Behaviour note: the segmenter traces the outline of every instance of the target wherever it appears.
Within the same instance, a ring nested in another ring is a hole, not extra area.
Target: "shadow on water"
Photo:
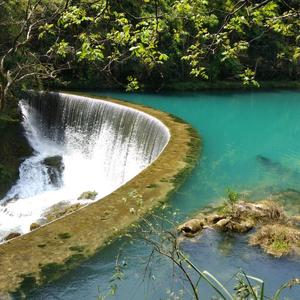
[[[232,234],[221,233],[213,230],[207,230],[204,234],[194,239],[193,243],[186,241],[182,243],[182,247],[190,257],[195,264],[207,270],[213,274],[228,288],[232,290],[235,284],[233,276],[238,270],[243,270],[246,274],[262,278],[269,278],[271,275],[273,279],[266,282],[266,295],[271,296],[285,281],[289,281],[294,274],[299,274],[300,266],[299,258],[294,257],[274,258],[265,254],[259,248],[247,246],[248,235]],[[295,288],[287,291],[284,295],[288,295],[292,299],[299,300],[299,288]],[[205,295],[205,299],[209,299],[213,295],[213,291],[206,289]]]
[[[292,168],[284,166],[283,164],[277,161],[274,161],[270,158],[266,157],[262,155],[257,155],[256,158],[257,162],[268,171],[278,174],[280,176],[290,176],[291,178],[295,177],[297,177],[292,180],[298,179],[299,181],[300,177],[300,172]]]

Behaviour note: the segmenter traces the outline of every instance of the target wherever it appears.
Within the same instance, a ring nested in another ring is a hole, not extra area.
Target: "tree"
[[[79,68],[85,70],[91,68],[122,86],[128,83],[127,88],[133,90],[138,88],[138,83],[152,82],[160,84],[169,80],[200,78],[206,80],[241,79],[245,84],[258,85],[257,79],[270,79],[270,71],[279,78],[297,79],[300,72],[299,62],[300,54],[299,40],[300,18],[300,5],[298,1],[272,0],[259,1],[249,0],[210,1],[204,0],[172,0],[139,1],[135,0],[117,1],[100,0],[95,2],[86,0],[73,3],[59,21],[60,30],[66,30],[62,40],[57,40],[57,48],[67,49],[61,53],[66,56],[70,50],[76,55]],[[67,30],[73,34],[66,34]]]
[[[0,7],[1,11],[0,16],[1,20],[0,27],[1,34],[0,43],[0,111],[5,109],[7,103],[7,99],[16,94],[20,87],[25,87],[29,85],[35,86],[40,83],[42,79],[55,79],[59,71],[67,67],[66,63],[61,64],[58,62],[54,52],[49,52],[49,48],[46,44],[53,41],[48,41],[41,43],[41,31],[49,23],[53,23],[68,6],[68,1],[24,0],[8,0],[0,3]]]
[[[300,73],[300,4],[298,0],[229,0],[225,1],[189,0],[115,0],[54,0],[10,0],[1,2],[1,16],[0,30],[4,33],[0,38],[0,111],[4,107],[8,96],[27,86],[38,87],[52,79],[57,79],[60,71],[73,68],[74,71],[65,71],[60,74],[60,79],[76,82],[76,86],[95,87],[123,87],[130,91],[139,89],[143,84],[160,89],[166,83],[174,81],[209,80],[239,80],[248,85],[259,86],[258,80],[275,79],[298,80]]]

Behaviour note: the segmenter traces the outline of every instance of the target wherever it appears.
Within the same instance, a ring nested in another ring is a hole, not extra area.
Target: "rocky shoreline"
[[[300,255],[300,215],[288,215],[284,208],[279,201],[267,199],[255,202],[233,199],[229,199],[225,203],[212,209],[208,212],[202,211],[193,218],[180,225],[177,229],[180,235],[188,238],[192,238],[200,234],[207,229],[217,230],[223,232],[231,232],[249,235],[248,242],[250,246],[259,246],[265,252],[276,257],[280,257],[285,255],[292,254]]]

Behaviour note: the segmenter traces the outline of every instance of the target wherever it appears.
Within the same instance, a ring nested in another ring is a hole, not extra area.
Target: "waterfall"
[[[0,240],[10,232],[16,232],[25,233],[29,231],[30,224],[39,220],[47,209],[57,203],[62,201],[72,204],[79,202],[78,198],[81,193],[87,191],[94,191],[98,192],[97,199],[104,197],[134,177],[156,159],[167,144],[170,137],[169,131],[165,125],[154,117],[137,110],[111,102],[80,96],[58,93],[34,93],[19,102],[23,115],[23,124],[28,141],[34,150],[34,154],[23,162],[20,167],[20,176],[17,182],[0,202]],[[59,176],[44,163],[50,157],[60,157],[63,165]],[[53,182],[53,176],[59,177]]]

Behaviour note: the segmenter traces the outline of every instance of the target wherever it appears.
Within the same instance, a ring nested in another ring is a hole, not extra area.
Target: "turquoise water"
[[[271,194],[289,189],[300,190],[300,91],[277,91],[275,92],[265,92],[243,93],[236,92],[164,94],[143,94],[105,93],[101,94],[154,107],[178,116],[190,123],[199,131],[203,140],[203,151],[200,161],[191,175],[170,201],[172,207],[179,210],[183,215],[187,215],[208,204],[222,201],[227,188],[242,192],[253,198],[264,198]],[[216,233],[212,233],[190,242],[183,243],[183,247],[200,268],[209,270],[226,284],[232,285],[232,276],[241,268],[247,273],[265,279],[268,294],[285,281],[300,275],[300,262],[290,258],[275,259],[265,255],[259,249],[247,247],[245,238],[221,235]],[[167,289],[179,290],[182,282],[165,261],[159,258],[152,266],[153,274],[144,276],[145,258],[151,250],[138,240],[123,247],[122,256],[127,258],[125,277],[120,283],[115,299],[169,299]],[[125,239],[121,239],[105,249],[59,280],[32,293],[29,299],[95,299],[99,293],[98,289],[109,285],[109,280],[112,275],[116,256]],[[300,299],[300,290],[294,289],[286,293],[292,300]],[[202,299],[210,299],[211,291],[202,285],[204,295]],[[183,299],[191,299],[189,295],[185,294]]]

